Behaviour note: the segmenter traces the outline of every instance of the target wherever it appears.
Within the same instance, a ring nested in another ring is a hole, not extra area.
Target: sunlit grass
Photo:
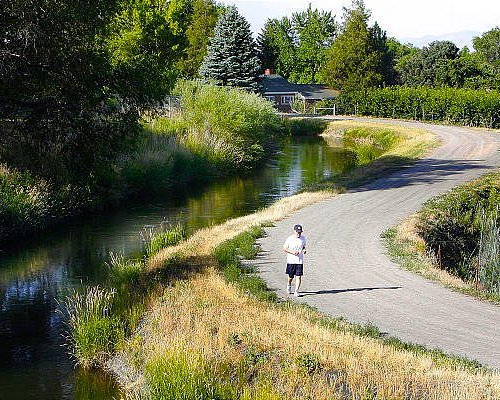
[[[439,363],[430,355],[401,350],[378,340],[331,328],[311,321],[314,311],[302,307],[271,305],[244,294],[241,288],[225,281],[214,269],[166,290],[161,298],[156,301],[146,319],[148,330],[144,337],[145,363],[150,367],[173,358],[179,360],[174,366],[186,370],[186,360],[195,355],[196,365],[187,369],[203,376],[196,380],[207,390],[230,384],[236,396],[226,398],[237,398],[244,393],[256,393],[266,386],[274,398],[291,399],[366,398],[368,392],[381,399],[491,399],[500,395],[500,380],[498,376],[481,370],[474,371],[457,363],[443,361]]]

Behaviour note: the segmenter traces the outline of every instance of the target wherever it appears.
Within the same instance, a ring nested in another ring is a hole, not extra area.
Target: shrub
[[[487,228],[487,221],[490,220],[490,224],[499,224],[497,210],[500,199],[500,173],[494,173],[462,186],[458,187],[443,195],[434,198],[425,203],[423,208],[419,214],[418,229],[421,236],[430,250],[437,255],[440,248],[443,268],[465,280],[474,279],[475,266],[480,247],[481,231]],[[496,222],[491,221],[492,217]]]
[[[283,118],[282,121],[283,128],[285,133],[291,136],[316,136],[320,134],[325,131],[328,125],[327,121],[321,119],[301,118]]]
[[[439,121],[470,126],[478,126],[492,128],[500,127],[500,92],[494,91],[448,88],[428,88],[424,87],[416,88],[392,86],[394,87],[378,88],[355,92],[343,92],[334,101],[328,101],[329,105],[335,103],[338,113],[374,116],[381,117],[411,119],[427,121]]]
[[[259,95],[232,88],[208,85],[190,81],[183,81],[178,84],[175,90],[181,97],[182,116],[188,129],[185,139],[186,146],[196,154],[200,154],[209,159],[220,169],[233,168],[237,170],[244,170],[254,167],[266,154],[274,136],[280,132],[279,120],[271,104]]]

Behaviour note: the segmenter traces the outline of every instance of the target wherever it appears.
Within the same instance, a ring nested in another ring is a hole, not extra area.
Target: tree
[[[307,10],[294,13],[291,18],[273,19],[267,21],[258,37],[258,44],[259,56],[264,67],[274,69],[277,73],[294,82],[307,83],[319,83],[321,79],[321,71],[325,61],[325,53],[333,42],[337,28],[333,17],[330,12],[320,11],[309,6]]]
[[[384,55],[381,51],[378,42],[383,37],[378,28],[368,28],[368,21],[371,13],[366,9],[363,0],[353,0],[351,9],[344,8],[344,22],[341,32],[327,53],[327,61],[323,70],[324,80],[331,86],[344,90],[355,90],[382,85],[384,80],[383,69],[383,59]],[[375,33],[382,37],[373,37]]]
[[[125,1],[110,25],[105,41],[112,65],[116,72],[117,77],[125,86],[122,90],[137,98],[142,102],[163,98],[173,87],[180,74],[177,64],[182,58],[188,43],[186,36],[186,31],[192,15],[191,0],[131,0]]]
[[[205,80],[213,82],[218,85],[240,87],[256,91],[259,86],[257,81],[260,69],[259,60],[256,55],[255,44],[250,31],[250,25],[238,12],[235,6],[227,8],[226,12],[220,17],[215,27],[214,35],[210,42],[207,53],[200,68],[200,74]]]
[[[184,78],[194,78],[198,77],[200,66],[206,54],[209,41],[213,35],[214,29],[218,19],[219,11],[213,0],[194,0],[192,6],[193,10],[190,19],[189,25],[186,30],[187,47],[186,47],[183,58],[179,63],[181,74]]]
[[[132,106],[123,112],[105,105],[111,93],[119,93],[115,84],[114,73],[101,40],[118,5],[116,1],[100,0],[79,1],[71,0],[12,0],[3,4],[0,16],[0,53],[2,57],[0,68],[0,116],[2,123],[0,134],[0,162],[58,181],[77,181],[82,184],[96,179],[95,171],[102,168],[122,149],[132,141],[137,130],[137,114]]]
[[[289,18],[284,17],[280,20],[276,19],[268,19],[261,32],[258,36],[257,43],[258,56],[264,69],[268,68],[289,79],[295,68],[296,64],[296,33]]]
[[[317,83],[321,81],[320,72],[323,66],[325,59],[325,52],[333,43],[336,31],[336,26],[334,20],[330,12],[326,12],[312,9],[310,4],[306,11],[294,13],[292,16],[292,24],[296,33],[297,40],[296,51],[296,66],[290,75],[290,79],[295,82],[304,83]]]
[[[497,66],[498,68],[500,65],[500,28],[496,27],[480,36],[473,38],[473,44],[474,48],[480,57],[489,63]]]

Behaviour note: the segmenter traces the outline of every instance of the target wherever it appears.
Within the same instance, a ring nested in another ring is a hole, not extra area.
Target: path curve
[[[421,344],[429,348],[438,348],[448,353],[465,356],[493,368],[500,368],[500,307],[448,290],[441,285],[404,270],[389,260],[380,237],[381,233],[419,209],[424,201],[453,187],[480,176],[500,164],[500,135],[482,130],[408,122],[376,120],[389,123],[427,129],[435,133],[443,144],[422,161],[386,177],[331,199],[305,208],[267,230],[267,236],[259,240],[263,250],[255,262],[264,281],[283,298],[287,296],[285,292],[284,254],[281,249],[284,239],[290,234],[293,224],[302,223],[309,243],[302,289],[304,295],[296,300],[307,303],[330,315],[358,323],[372,323],[382,332],[409,342]]]

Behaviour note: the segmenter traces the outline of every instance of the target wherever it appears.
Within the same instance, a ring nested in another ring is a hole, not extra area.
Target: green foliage
[[[109,27],[109,32],[104,39],[106,49],[109,54],[110,61],[121,81],[126,86],[121,89],[129,95],[142,100],[160,99],[172,89],[179,74],[178,70],[175,66],[176,62],[180,60],[187,45],[186,30],[191,19],[192,5],[189,0],[171,0],[167,1],[151,0],[132,0],[121,3],[122,8],[115,16]]]
[[[112,355],[124,338],[124,328],[121,322],[115,317],[111,313],[115,292],[97,287],[91,287],[84,293],[77,293],[67,299],[67,304],[68,321],[72,355],[82,367],[87,368],[102,366],[107,359]]]
[[[345,9],[343,29],[327,53],[327,61],[322,72],[324,80],[327,84],[344,91],[348,91],[378,86],[384,81],[383,68],[384,55],[388,52],[385,43],[385,33],[376,25],[368,28],[368,21],[370,14],[361,0],[354,0],[351,9]]]
[[[487,32],[480,36],[474,38],[473,41],[474,48],[481,58],[490,63],[500,68],[500,29],[498,26],[493,29]]]
[[[179,84],[176,89],[182,99],[182,118],[185,122],[185,126],[189,127],[183,139],[183,144],[192,152],[202,158],[207,160],[220,171],[238,171],[247,170],[255,166],[268,153],[273,137],[280,132],[279,120],[271,104],[260,96],[235,89],[210,85],[204,85],[186,81]]]
[[[283,118],[282,123],[285,134],[292,136],[316,136],[324,132],[328,125],[327,121],[322,119],[300,118]]]
[[[493,128],[500,126],[500,92],[493,91],[447,88],[434,89],[430,88],[412,88],[395,86],[381,89],[374,89],[340,94],[335,101],[339,113],[375,116],[382,117],[412,119],[428,121],[440,121],[471,126],[479,126]]]
[[[487,219],[495,217],[494,224],[498,224],[497,208],[500,201],[500,184],[499,173],[488,175],[481,179],[454,189],[448,193],[429,200],[419,214],[419,234],[425,241],[429,249],[436,254],[441,247],[442,267],[466,281],[474,278],[477,257],[480,249],[481,234],[483,230],[483,237],[487,233],[485,229]]]
[[[52,184],[43,179],[37,178],[26,172],[23,173],[0,165],[0,242],[26,235],[40,230],[70,215],[93,207],[94,199],[88,188],[68,185],[57,188]]]
[[[210,366],[203,361],[201,356],[193,355],[189,357],[183,353],[178,354],[169,354],[150,361],[146,366],[146,379],[149,389],[151,399],[172,400],[189,400],[208,399],[219,400],[236,398],[236,396],[230,388],[230,384],[226,384],[226,387],[217,382],[221,380],[210,368]]]
[[[111,280],[115,286],[119,286],[123,284],[134,284],[138,282],[145,271],[144,263],[140,260],[125,259],[123,255],[111,252],[110,255],[110,260],[107,264],[109,269],[109,273]]]
[[[213,36],[214,28],[217,22],[219,12],[213,0],[194,0],[192,3],[193,10],[189,25],[186,30],[186,35],[187,45],[183,59],[179,63],[181,74],[184,78],[191,79],[198,77],[201,64],[206,54],[210,38]]]
[[[169,229],[162,226],[155,229],[153,228],[147,229],[143,235],[145,255],[149,258],[151,258],[159,252],[163,248],[174,245],[185,239],[187,236],[185,227],[179,224]]]
[[[271,19],[267,21],[257,39],[259,57],[264,69],[269,68],[293,82],[308,83],[319,83],[321,79],[320,72],[325,61],[325,51],[333,42],[337,27],[331,12],[322,11],[312,8],[310,4],[307,10],[292,14],[291,18],[284,17],[280,20],[276,19]]]
[[[259,61],[255,53],[255,44],[250,30],[250,26],[246,19],[238,13],[235,6],[227,8],[223,15],[219,19],[214,29],[214,35],[210,40],[207,53],[200,68],[200,74],[206,81],[225,86],[241,87],[253,91],[257,91],[258,87],[257,79],[259,74],[260,68]]]
[[[303,369],[306,373],[310,375],[319,370],[321,366],[320,364],[319,357],[318,355],[309,353],[307,354],[303,354],[297,357],[296,362],[299,367],[299,368]]]

